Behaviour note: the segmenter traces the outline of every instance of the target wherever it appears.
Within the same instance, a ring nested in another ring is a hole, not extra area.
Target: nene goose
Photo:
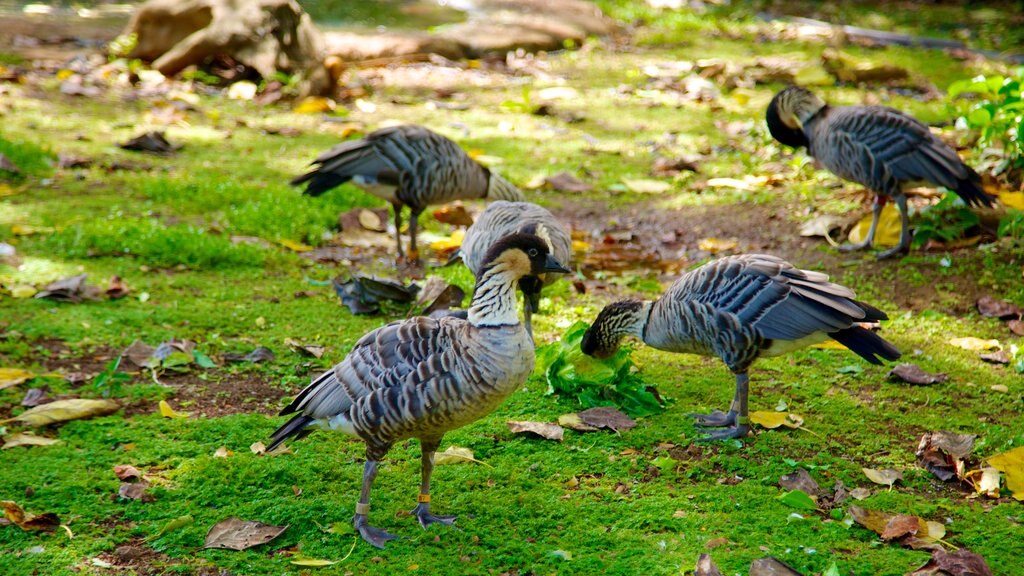
[[[798,269],[778,257],[752,254],[720,258],[681,276],[655,301],[622,300],[605,307],[585,334],[581,346],[583,352],[598,358],[614,354],[624,336],[635,336],[648,345],[661,350],[719,357],[735,375],[736,391],[728,413],[717,410],[710,414],[690,414],[701,428],[724,428],[713,432],[701,440],[742,437],[749,432],[748,403],[748,368],[758,357],[779,355],[832,338],[873,364],[881,364],[879,357],[893,361],[900,356],[899,351],[875,333],[860,326],[856,322],[887,319],[882,311],[853,299],[855,294],[848,288],[829,282],[826,274]]]
[[[445,432],[467,424],[491,412],[529,376],[534,366],[534,345],[517,317],[515,285],[523,276],[569,272],[550,253],[541,237],[515,233],[500,240],[488,251],[478,276],[467,319],[417,317],[389,324],[363,336],[343,361],[310,383],[280,414],[297,414],[273,433],[269,451],[291,436],[303,436],[311,425],[360,437],[366,446],[366,457],[360,494],[352,524],[369,544],[380,547],[396,536],[368,525],[369,497],[379,463],[395,442],[414,437],[421,441],[422,475],[418,503],[413,512],[424,528],[433,523],[453,524],[455,517],[433,515],[430,511],[430,482],[434,454]]]
[[[307,184],[303,194],[317,196],[349,180],[369,193],[388,201],[393,205],[398,257],[404,258],[401,238],[402,208],[408,206],[411,212],[409,226],[411,261],[418,258],[416,242],[419,215],[431,204],[443,204],[459,199],[487,198],[520,201],[525,200],[521,191],[508,181],[475,161],[453,141],[424,127],[411,125],[382,128],[361,139],[342,143],[321,154],[311,164],[317,166],[313,170],[292,180],[291,185]]]
[[[560,222],[546,209],[533,203],[497,201],[490,204],[475,222],[467,230],[459,250],[454,254],[453,259],[460,256],[468,268],[475,274],[481,269],[487,249],[503,236],[516,232],[535,234],[543,239],[548,244],[549,250],[559,262],[571,267],[572,247],[570,234]],[[532,313],[539,311],[541,289],[555,281],[561,275],[551,274],[523,277],[518,284],[524,295],[525,326],[532,337]]]
[[[980,188],[980,176],[959,158],[955,151],[932,134],[927,126],[912,117],[892,108],[877,106],[832,107],[805,88],[790,87],[778,93],[769,104],[766,115],[767,125],[773,137],[781,143],[793,147],[807,147],[808,153],[826,168],[840,177],[863,185],[875,194],[872,222],[864,242],[840,246],[843,251],[864,249],[872,245],[882,208],[890,198],[896,201],[901,217],[901,234],[898,246],[876,254],[880,260],[908,250],[911,238],[906,198],[901,189],[904,182],[924,181],[951,189],[970,206],[992,206],[995,199]]]

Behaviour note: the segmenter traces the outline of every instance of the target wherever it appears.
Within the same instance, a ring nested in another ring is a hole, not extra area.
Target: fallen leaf
[[[975,351],[977,352],[1001,348],[1001,344],[998,340],[992,339],[986,340],[974,337],[961,337],[949,339],[948,343],[954,346],[970,351]]]
[[[1000,350],[990,353],[983,353],[978,356],[983,361],[995,364],[1009,364],[1013,359],[1008,350]]]
[[[256,95],[258,88],[256,84],[250,81],[244,80],[233,83],[228,89],[226,95],[228,99],[235,100],[252,100]]]
[[[658,194],[663,193],[671,189],[672,185],[668,182],[656,180],[642,179],[623,179],[622,182],[630,190],[637,193],[648,194]]]
[[[141,479],[143,476],[142,472],[133,466],[129,465],[115,465],[113,470],[118,479],[122,480]]]
[[[338,563],[334,561],[318,559],[301,559],[297,560],[291,560],[290,564],[308,567],[320,567],[332,565]]]
[[[754,411],[749,414],[750,420],[753,423],[769,429],[775,429],[783,426],[793,429],[799,428],[804,424],[804,419],[800,416],[796,414],[786,412],[766,411]]]
[[[140,340],[135,340],[128,348],[123,351],[121,355],[140,368],[151,367],[151,359],[156,348],[148,345]]]
[[[158,410],[161,416],[172,419],[181,418],[188,418],[190,414],[177,412],[172,408],[166,400],[161,400],[158,404]]]
[[[273,352],[268,348],[261,346],[249,353],[244,355],[235,353],[226,353],[221,356],[225,361],[233,363],[248,362],[257,363],[265,361],[272,361],[276,358]]]
[[[968,434],[957,434],[950,432],[931,432],[923,435],[919,443],[916,453],[918,464],[931,472],[941,480],[946,481],[958,476],[958,472],[963,470],[963,459],[972,451],[976,436]]]
[[[652,168],[652,174],[656,176],[675,176],[685,171],[699,172],[698,159],[695,157],[688,157],[668,158],[659,156],[654,160]]]
[[[558,424],[564,427],[580,432],[598,431],[598,427],[591,426],[583,423],[578,413],[560,415],[558,419]]]
[[[903,479],[903,475],[902,472],[894,469],[880,469],[862,468],[863,472],[868,479],[877,484],[889,486],[891,488],[895,482]]]
[[[920,385],[927,385],[944,382],[948,380],[948,375],[943,373],[930,374],[924,371],[917,365],[909,363],[905,363],[895,366],[889,373],[889,379],[898,379],[911,384]]]
[[[1024,191],[1001,190],[998,193],[999,200],[1002,205],[1019,210],[1024,210]]]
[[[151,131],[138,136],[126,142],[117,145],[121,148],[127,150],[144,152],[163,155],[172,153],[180,149],[181,145],[172,145],[167,139],[163,132],[155,131]]]
[[[203,548],[227,549],[239,551],[268,543],[286,530],[288,526],[274,526],[255,521],[244,521],[236,517],[230,517],[211,527],[206,536]]]
[[[850,491],[850,496],[857,500],[863,500],[871,496],[871,492],[869,489],[860,487],[854,489]]]
[[[817,510],[817,505],[816,500],[804,491],[797,489],[785,493],[778,497],[780,501],[789,506],[804,510]]]
[[[413,308],[422,306],[421,315],[428,316],[433,312],[441,310],[448,310],[452,308],[461,306],[465,298],[465,291],[460,287],[449,283],[438,277],[431,277],[426,283]]]
[[[449,255],[461,246],[465,234],[465,230],[460,228],[454,231],[449,237],[434,241],[430,245],[431,250],[441,259],[447,259]]]
[[[563,441],[564,429],[558,424],[528,421],[508,421],[507,425],[510,431],[515,434],[531,433],[546,439],[559,441]]]
[[[316,358],[321,358],[326,350],[326,346],[310,344],[303,344],[296,340],[290,338],[286,338],[284,343],[300,354]]]
[[[694,576],[722,576],[721,572],[708,554],[701,554],[698,559],[694,571]]]
[[[915,516],[901,515],[897,515],[890,518],[880,536],[884,540],[890,540],[902,537],[908,535],[916,535],[921,529],[921,523],[919,518]]]
[[[386,231],[386,225],[384,219],[377,213],[371,210],[365,209],[360,209],[358,212],[358,221],[361,227],[367,230],[377,232],[382,232]]]
[[[1012,318],[1021,316],[1022,311],[1020,307],[1012,303],[1005,301],[996,299],[986,294],[977,300],[976,305],[978,311],[983,317],[1005,319]]]
[[[214,452],[213,457],[216,458],[227,458],[235,453],[230,450],[225,447],[227,446],[221,446]]]
[[[276,243],[294,252],[309,252],[315,249],[311,246],[296,241],[284,238],[275,240]]]
[[[990,467],[984,467],[977,472],[979,472],[977,480],[975,482],[975,488],[978,493],[993,498],[1000,498],[1000,492],[1001,474],[998,468]]]
[[[588,426],[599,428],[607,428],[617,432],[626,431],[636,426],[636,422],[616,408],[606,407],[595,407],[577,413],[582,423]]]
[[[1019,336],[1024,336],[1024,320],[1012,320],[1007,323],[1007,326],[1012,333]]]
[[[129,294],[131,290],[123,281],[119,276],[112,276],[109,283],[108,287],[105,292],[106,296],[111,299],[119,299],[124,297]]]
[[[344,305],[354,314],[373,314],[380,311],[379,304],[385,301],[404,303],[412,303],[421,287],[414,283],[407,285],[391,280],[358,274],[349,272],[333,279],[332,286]]]
[[[700,241],[698,245],[698,249],[705,251],[711,254],[715,254],[736,249],[738,243],[736,239],[722,239],[713,237],[709,237]]]
[[[149,485],[148,483],[143,481],[144,482],[125,482],[121,484],[118,490],[118,496],[122,498],[134,500],[152,500],[152,497],[145,493],[145,492]]]
[[[34,435],[30,433],[17,433],[3,437],[4,443],[1,449],[8,449],[20,446],[44,446],[62,443],[59,439],[48,438]]]
[[[469,449],[452,445],[442,452],[435,453],[434,461],[435,465],[468,463],[476,461],[473,452]]]
[[[0,390],[17,385],[36,377],[35,373],[26,370],[14,368],[0,368]]]
[[[705,548],[710,550],[721,546],[729,544],[729,539],[725,537],[719,537],[708,540],[704,545]]]
[[[873,245],[887,247],[896,246],[899,242],[901,230],[901,222],[898,210],[894,203],[887,203],[883,208],[880,216]],[[848,239],[850,243],[860,243],[865,239],[873,216],[869,214],[855,224],[849,232]]]
[[[992,576],[992,571],[981,556],[962,548],[951,554],[942,549],[933,550],[931,560],[907,576]]]
[[[800,228],[799,234],[803,237],[823,237],[830,238],[832,231],[841,227],[843,219],[837,215],[825,214],[816,217],[803,223]]]
[[[592,189],[592,185],[586,183],[580,180],[571,174],[565,171],[547,177],[543,180],[545,185],[557,191],[582,193]]]
[[[17,421],[29,426],[43,426],[66,421],[110,414],[120,409],[118,403],[112,400],[84,399],[66,399],[56,401],[32,408],[12,418],[3,421]]]
[[[821,492],[817,482],[813,479],[807,471],[802,468],[797,468],[794,472],[780,477],[779,483],[782,488],[789,490],[800,490],[812,496],[818,496]]]
[[[767,557],[753,561],[748,572],[749,576],[803,576],[802,574],[780,560],[773,557]]]
[[[60,521],[57,515],[51,512],[45,513],[40,515],[36,515],[25,512],[20,506],[13,501],[5,500],[0,502],[0,506],[4,509],[4,517],[12,523],[17,525],[22,529],[28,531],[38,530],[47,531],[53,531],[60,525]]]
[[[1024,501],[1024,446],[1021,446],[1007,452],[991,456],[986,459],[990,465],[1004,473],[1006,477],[1006,486],[1011,491],[1014,498],[1020,501]]]
[[[469,226],[473,224],[473,219],[463,204],[457,202],[443,207],[433,212],[433,217],[440,222],[456,226]]]
[[[149,541],[154,540],[161,537],[166,534],[191,524],[195,521],[192,515],[186,515],[173,519],[165,524],[159,532],[145,540]]]
[[[316,96],[309,96],[304,98],[293,108],[293,112],[303,114],[314,114],[332,112],[336,109],[337,105],[332,99]]]
[[[97,300],[100,292],[98,287],[86,285],[87,274],[81,274],[74,276],[60,279],[47,285],[34,296],[36,299],[47,299],[75,303],[79,303],[85,300]]]

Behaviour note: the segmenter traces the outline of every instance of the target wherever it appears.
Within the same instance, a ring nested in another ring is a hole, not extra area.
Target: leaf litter
[[[120,407],[116,401],[105,399],[89,399],[77,398],[58,400],[32,408],[16,416],[0,422],[8,422],[15,421],[28,426],[37,427],[73,420],[107,415],[117,411]]]
[[[891,489],[895,482],[903,480],[903,475],[902,471],[891,469],[882,469],[862,468],[863,472],[868,479],[877,484],[887,486]]]
[[[267,543],[276,538],[286,530],[288,526],[275,526],[256,521],[244,521],[236,517],[230,517],[212,526],[206,536],[203,548],[226,549],[240,551]]]
[[[937,550],[942,548],[938,543],[945,536],[945,528],[942,523],[928,521],[916,516],[893,514],[875,510],[870,510],[857,506],[849,506],[849,515],[860,525],[873,531],[886,541],[894,541],[916,550],[921,549]]]
[[[564,431],[563,427],[557,424],[541,422],[527,421],[508,421],[507,425],[510,431],[515,434],[531,434],[549,440],[562,441],[564,436]]]
[[[16,502],[8,500],[0,501],[0,506],[4,511],[4,517],[9,521],[25,531],[54,531],[60,524],[59,518],[55,513],[49,512],[37,515],[26,512]]]
[[[925,371],[915,364],[909,363],[905,363],[895,366],[889,373],[890,380],[901,380],[904,382],[916,385],[928,385],[938,383],[946,382],[949,378],[948,374],[942,373],[931,374]]]

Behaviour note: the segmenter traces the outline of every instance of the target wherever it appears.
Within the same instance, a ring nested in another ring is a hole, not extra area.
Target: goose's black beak
[[[558,273],[567,274],[573,272],[563,265],[550,254],[548,254],[542,271],[552,273]]]

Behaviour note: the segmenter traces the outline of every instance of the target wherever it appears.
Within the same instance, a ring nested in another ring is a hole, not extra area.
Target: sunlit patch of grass
[[[13,175],[9,172],[0,169],[0,180],[7,179],[19,180],[29,176],[45,176],[52,173],[52,166],[56,156],[48,150],[30,141],[19,139],[10,139],[0,134],[0,152],[18,168],[21,173],[17,175]]]
[[[78,267],[66,262],[31,256],[24,257],[17,268],[0,264],[0,284],[17,284],[40,285],[45,284],[66,276],[73,275],[78,271]]]

